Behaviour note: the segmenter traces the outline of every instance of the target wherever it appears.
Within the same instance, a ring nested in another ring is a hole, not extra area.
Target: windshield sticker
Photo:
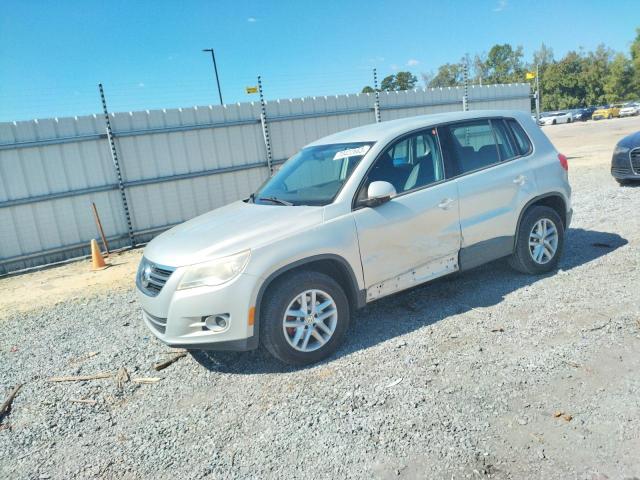
[[[360,147],[342,150],[337,152],[332,160],[338,160],[349,157],[356,156],[361,156],[365,155],[370,148],[370,145],[365,145]]]

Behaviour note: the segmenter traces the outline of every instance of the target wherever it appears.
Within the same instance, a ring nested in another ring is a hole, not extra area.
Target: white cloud
[[[257,22],[257,19],[254,17],[248,17],[246,22],[253,23]]]
[[[390,68],[395,71],[396,69],[397,71],[399,67],[397,66],[399,65],[393,64],[391,66],[390,64]]]
[[[146,86],[145,85],[143,82],[139,82],[138,85],[138,87],[142,88]]]
[[[492,10],[495,12],[500,12],[506,9],[508,5],[508,0],[498,0],[497,6]]]
[[[416,66],[421,63],[420,62],[420,61],[416,59],[409,59],[407,62],[407,66],[411,67],[412,66]]]

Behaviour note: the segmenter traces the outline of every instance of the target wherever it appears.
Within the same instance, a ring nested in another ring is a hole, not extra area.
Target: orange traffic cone
[[[91,241],[92,271],[102,270],[108,267],[108,266],[105,262],[103,257],[100,251],[97,241],[93,238]]]

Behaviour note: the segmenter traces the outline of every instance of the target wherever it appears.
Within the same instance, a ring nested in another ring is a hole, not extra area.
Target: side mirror
[[[374,181],[369,186],[367,192],[368,197],[364,202],[365,206],[374,207],[383,204],[390,200],[397,193],[394,186],[390,183],[385,181]]]

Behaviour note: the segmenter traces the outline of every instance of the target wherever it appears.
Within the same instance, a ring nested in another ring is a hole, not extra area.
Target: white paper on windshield
[[[365,155],[368,150],[370,149],[370,145],[365,145],[360,147],[348,149],[336,152],[335,156],[334,156],[333,160],[338,160],[349,157],[356,156],[361,156]]]

